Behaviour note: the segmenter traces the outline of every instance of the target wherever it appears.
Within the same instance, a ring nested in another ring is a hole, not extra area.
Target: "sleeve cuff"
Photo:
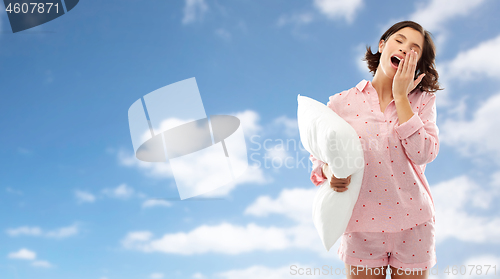
[[[321,161],[318,160],[318,166],[313,169],[311,173],[311,180],[315,186],[316,186],[320,185],[323,181],[327,179],[324,175],[322,169],[322,167],[325,163]]]
[[[406,139],[417,131],[424,126],[423,122],[417,114],[418,113],[414,113],[414,115],[407,121],[400,125],[396,127],[395,128],[396,133],[397,133],[400,140]]]

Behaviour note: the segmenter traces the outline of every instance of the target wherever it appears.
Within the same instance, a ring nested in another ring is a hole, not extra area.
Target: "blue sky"
[[[0,13],[1,154],[0,185],[0,278],[74,279],[183,278],[290,278],[290,266],[343,268],[336,254],[338,244],[326,253],[311,220],[311,204],[316,189],[310,180],[309,154],[300,148],[296,120],[297,94],[308,96],[326,104],[329,96],[355,86],[361,79],[372,79],[361,59],[365,45],[375,46],[382,33],[395,22],[406,19],[416,20],[433,33],[437,47],[437,65],[444,90],[436,93],[441,146],[438,158],[427,166],[426,174],[436,206],[438,274],[431,278],[457,277],[443,273],[445,266],[475,264],[500,266],[500,148],[499,144],[500,78],[500,2],[491,0],[362,1],[312,0],[295,1],[205,0],[167,1],[82,1],[66,15],[37,27],[13,35],[5,12]],[[203,200],[180,200],[169,164],[147,164],[134,158],[127,116],[129,106],[140,97],[159,88],[195,76],[207,115],[228,114],[240,117],[245,132],[250,168],[236,183],[221,188]]]

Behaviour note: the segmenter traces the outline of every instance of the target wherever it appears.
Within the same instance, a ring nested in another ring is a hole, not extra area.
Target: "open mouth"
[[[393,65],[394,66],[397,68],[401,60],[401,58],[397,56],[392,56],[391,58],[391,62]]]

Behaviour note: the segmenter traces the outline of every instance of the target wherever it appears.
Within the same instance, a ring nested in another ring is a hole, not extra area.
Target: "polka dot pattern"
[[[337,94],[330,96],[327,106],[348,122],[358,134],[365,156],[364,178],[360,193],[349,222],[346,232],[400,232],[414,227],[416,223],[420,224],[434,216],[434,206],[432,202],[430,189],[424,174],[425,166],[437,156],[439,148],[436,121],[435,94],[417,91],[407,95],[414,114],[410,119],[403,123],[399,123],[396,106],[393,100],[386,107],[384,112],[381,111],[377,92],[369,81],[362,81],[355,87]],[[310,155],[310,159],[312,163],[311,181],[318,187],[326,178],[321,170],[324,163]]]
[[[425,269],[431,268],[436,264],[435,243],[435,236],[434,219],[432,218],[425,222],[417,225],[409,229],[403,230],[397,233],[377,232],[360,232],[344,233],[341,238],[341,244],[337,252],[341,260],[348,264],[353,265],[360,261],[366,263],[368,267],[375,267],[387,263],[392,266],[396,266],[403,269],[415,267]]]

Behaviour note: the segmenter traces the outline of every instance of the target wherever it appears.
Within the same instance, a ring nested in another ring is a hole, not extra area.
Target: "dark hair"
[[[436,52],[434,43],[431,37],[431,33],[423,28],[420,24],[412,21],[401,21],[390,27],[381,37],[379,41],[383,40],[384,42],[393,34],[403,28],[409,27],[421,33],[424,38],[424,44],[422,54],[416,68],[416,76],[425,73],[425,75],[417,87],[419,90],[430,92],[435,92],[442,89],[437,81],[439,76],[435,68],[435,54]],[[371,48],[367,45],[367,51],[363,60],[367,62],[370,73],[371,71],[374,76],[380,62],[381,53],[377,51],[375,54],[372,53]]]

